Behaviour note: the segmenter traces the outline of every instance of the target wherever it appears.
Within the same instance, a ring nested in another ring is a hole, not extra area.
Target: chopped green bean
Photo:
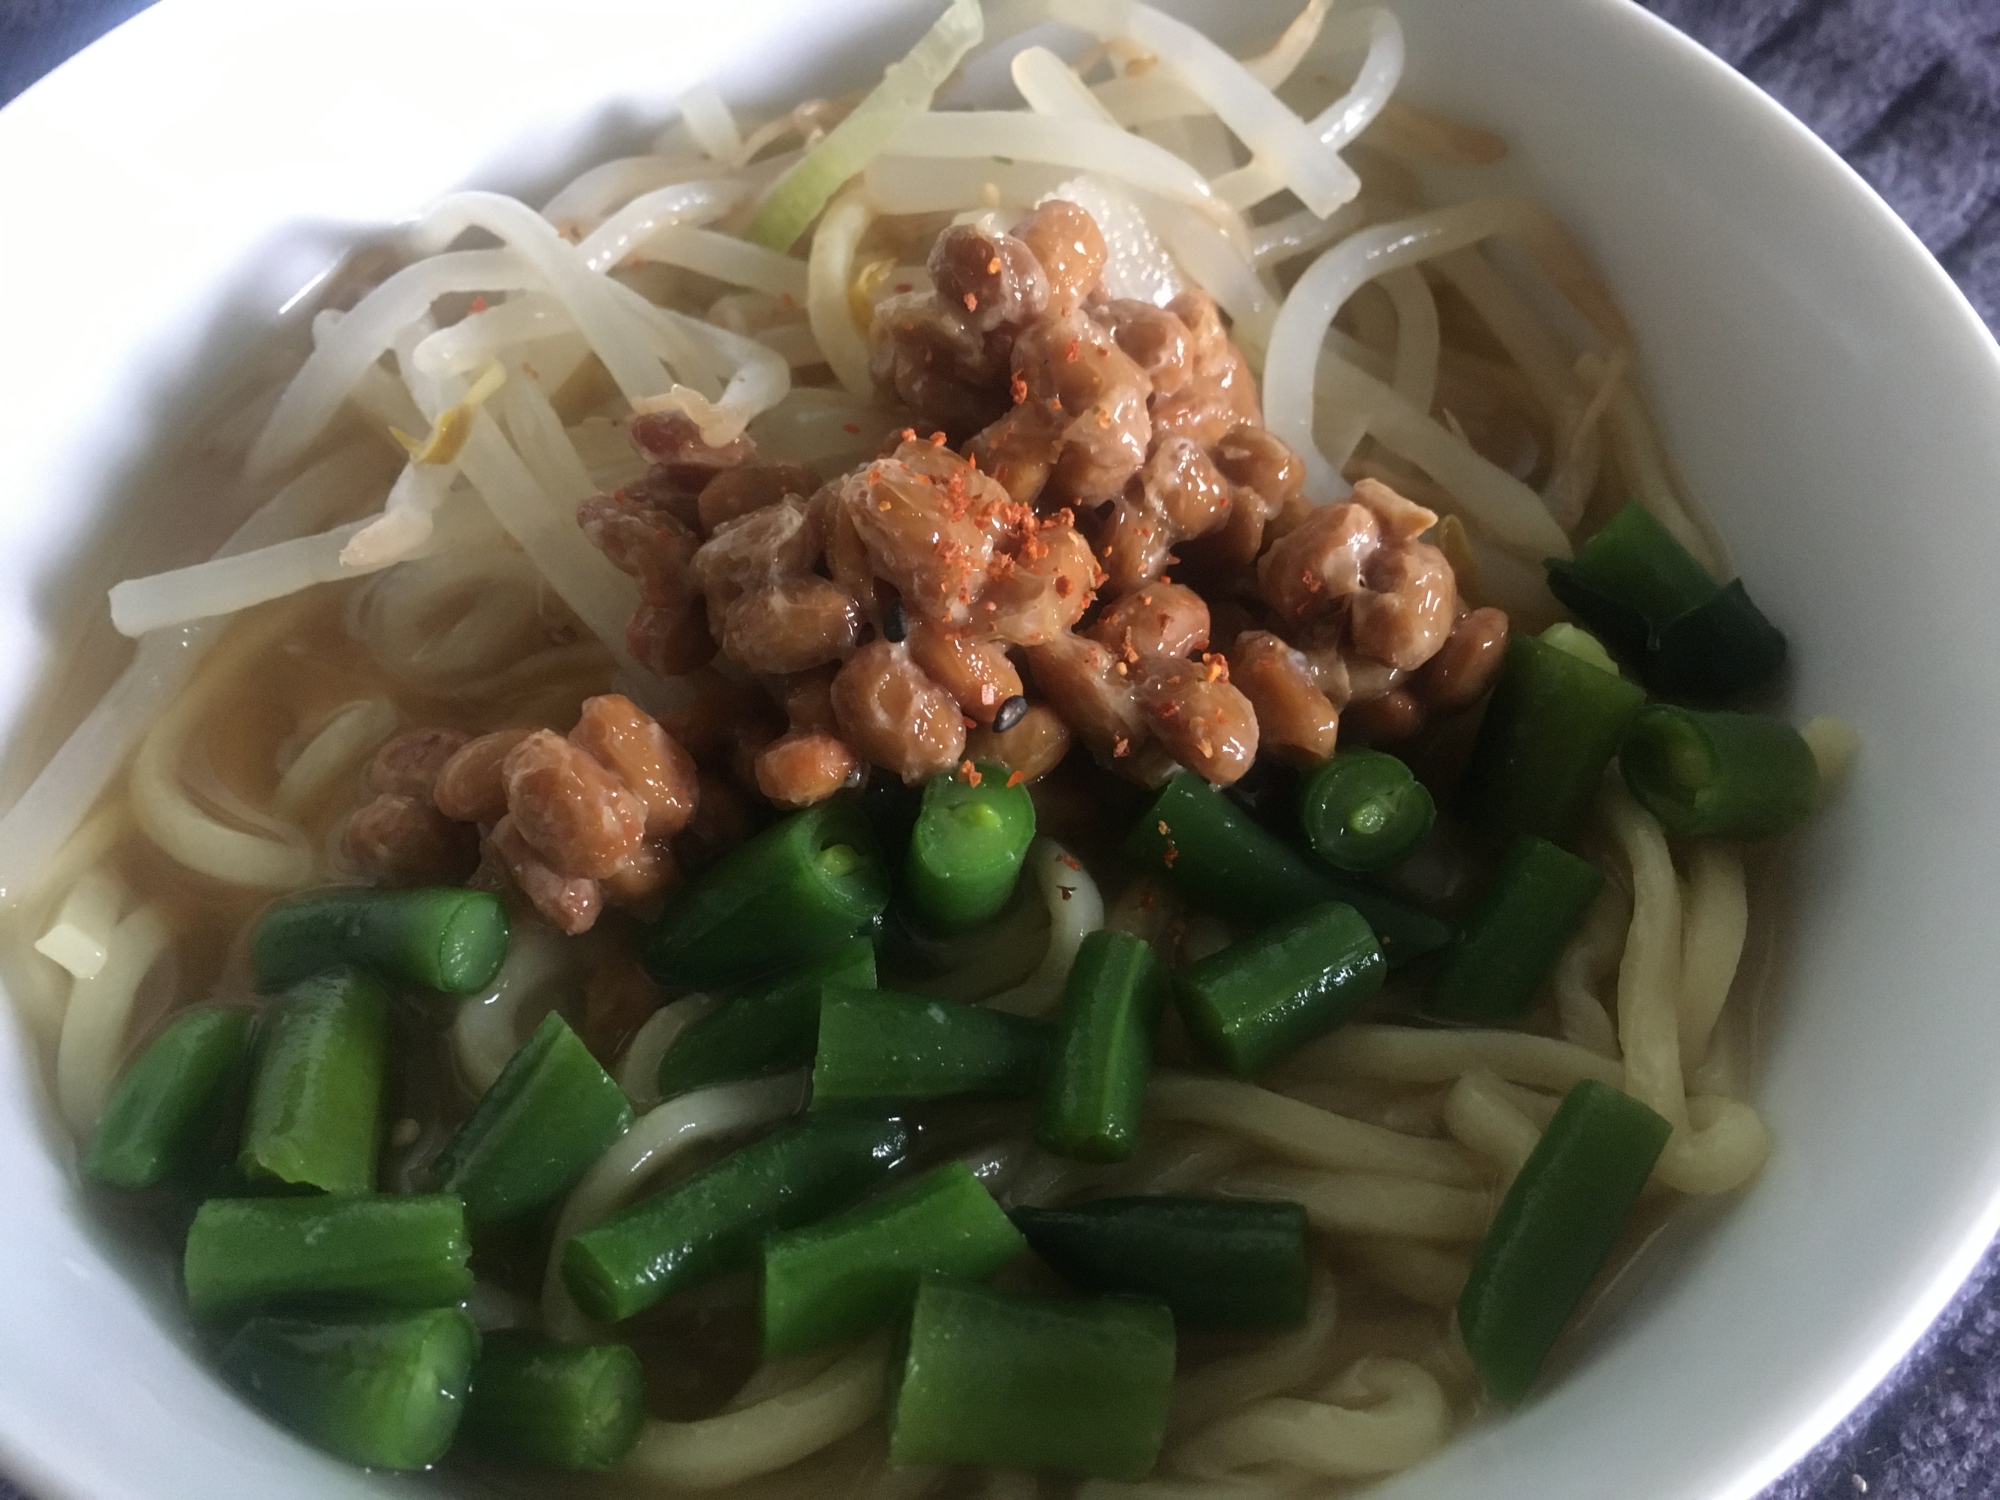
[[[1382,951],[1367,923],[1352,907],[1335,901],[1291,916],[1194,964],[1180,976],[1177,993],[1180,1012],[1192,1037],[1211,1060],[1241,1078],[1255,1076],[1288,1052],[1340,1024],[1380,989],[1387,971]]]
[[[714,1084],[807,1065],[812,1061],[817,1042],[822,987],[830,982],[857,989],[873,988],[877,982],[874,944],[865,936],[848,938],[827,952],[765,978],[748,982],[702,1019],[695,1021],[663,1055],[657,1086],[663,1099]]]
[[[1070,1283],[1085,1292],[1154,1298],[1169,1305],[1178,1326],[1282,1328],[1299,1326],[1306,1318],[1310,1262],[1306,1210],[1293,1202],[1152,1196],[1097,1199],[1069,1209],[1017,1209],[1012,1216],[1033,1250]]]
[[[905,1362],[890,1421],[890,1459],[895,1466],[981,1464],[1012,1470],[1051,1469],[1079,1475],[1138,1481],[1152,1469],[1164,1438],[1176,1351],[1173,1314],[1162,1304],[1134,1299],[1051,1300],[1018,1297],[974,1286],[927,1277],[918,1293]]]
[[[1709,698],[1722,697],[1769,682],[1782,667],[1786,654],[1786,639],[1751,602],[1740,579],[1720,586],[1643,506],[1631,502],[1584,544],[1572,561],[1551,559],[1545,564],[1551,592],[1636,667],[1641,679],[1656,692]]]
[[[1123,851],[1141,870],[1160,870],[1196,907],[1233,921],[1254,925],[1330,901],[1342,901],[1358,910],[1373,930],[1392,968],[1445,946],[1454,934],[1450,925],[1357,883],[1336,878],[1261,826],[1220,791],[1192,772],[1179,773],[1168,783],[1128,835]]]
[[[535,1332],[511,1330],[486,1334],[472,1377],[459,1438],[465,1445],[491,1455],[575,1471],[599,1471],[613,1467],[632,1448],[645,1419],[645,1380],[640,1360],[630,1347],[620,1344],[584,1345],[559,1343]]]
[[[1605,882],[1597,867],[1532,834],[1522,834],[1512,843],[1498,873],[1426,992],[1426,1008],[1436,1015],[1486,1025],[1502,1025],[1523,1017]]]
[[[273,1180],[340,1193],[367,1193],[374,1188],[388,1038],[388,999],[376,981],[352,969],[331,971],[297,983],[267,1007],[246,1112],[239,1168],[249,1180]]]
[[[1377,750],[1342,750],[1309,777],[1299,810],[1303,828],[1316,853],[1336,869],[1356,873],[1381,869],[1405,857],[1429,830],[1436,816],[1432,796],[1400,759]]]
[[[353,1463],[395,1470],[424,1469],[445,1455],[459,1423],[468,1379],[479,1345],[479,1334],[464,1312],[449,1308],[399,1315],[373,1315],[335,1323],[276,1316],[252,1318],[226,1343],[220,1361],[224,1373],[256,1405],[329,1453]]]
[[[1526,1394],[1549,1349],[1610,1254],[1672,1130],[1668,1122],[1637,1100],[1593,1079],[1573,1085],[1507,1193],[1480,1248],[1457,1306],[1460,1333],[1484,1382],[1500,1400],[1513,1403]]]
[[[981,762],[968,779],[961,771],[934,775],[925,786],[921,810],[908,843],[903,886],[919,918],[940,931],[957,931],[979,925],[997,915],[1012,895],[1036,827],[1033,802],[1026,786],[1016,782],[1005,765]]]
[[[551,1011],[512,1059],[443,1149],[430,1170],[438,1189],[463,1197],[468,1222],[480,1226],[517,1220],[544,1208],[569,1191],[607,1147],[631,1125],[632,1111],[624,1093],[560,1016]]]
[[[188,1234],[184,1259],[184,1282],[191,1309],[198,1317],[220,1317],[280,1302],[368,1303],[407,1307],[439,1306],[460,1301],[472,1290],[465,1216],[460,1199],[449,1195],[210,1199],[197,1213]]]
[[[959,1002],[829,985],[824,988],[812,1087],[812,1108],[861,1101],[916,1101],[956,1096],[1028,1097],[1042,1089],[1053,1035],[1050,1025]]]
[[[86,1176],[117,1187],[137,1188],[155,1185],[170,1173],[188,1167],[205,1142],[214,1138],[244,1081],[253,1021],[250,1011],[203,1006],[183,1012],[128,1069],[109,1100],[82,1166]]]
[[[279,901],[258,921],[250,947],[257,987],[270,992],[324,970],[344,966],[370,970],[391,984],[407,984],[455,994],[476,993],[496,976],[508,949],[509,929],[503,905],[489,892],[446,887],[399,890],[349,887],[310,892]]]
[[[1264,921],[1338,897],[1338,887],[1330,876],[1241,811],[1224,793],[1193,772],[1181,772],[1171,779],[1134,826],[1125,843],[1125,853],[1141,870],[1161,872],[1198,907],[1227,919],[1250,922]]]
[[[648,931],[641,958],[658,981],[696,989],[724,984],[817,956],[873,922],[888,904],[889,880],[866,817],[854,802],[838,798],[797,813],[736,848],[684,888]]]
[[[847,1207],[881,1181],[907,1154],[913,1134],[902,1121],[845,1112],[825,1112],[808,1117],[735,1152],[683,1182],[644,1199],[569,1241],[560,1261],[565,1284],[587,1315],[606,1321],[626,1319],[667,1295],[751,1264],[765,1235],[814,1221]]]
[[[1753,840],[1777,837],[1797,826],[1816,806],[1819,790],[1818,766],[1806,741],[1788,722],[1769,716],[1727,712],[1702,712],[1665,705],[1650,705],[1633,720],[1619,754],[1626,785],[1668,832],[1682,837]]]
[[[1149,944],[1131,934],[1105,929],[1085,936],[1068,977],[1036,1130],[1037,1143],[1056,1155],[1094,1162],[1120,1162],[1130,1155],[1136,1141],[1155,1027],[1170,992],[1170,981]]]
[[[823,1222],[770,1237],[764,1244],[761,1300],[763,1352],[767,1358],[788,1355],[860,1335],[908,1310],[926,1272],[981,1281],[1023,1250],[1024,1239],[976,1176],[961,1162],[952,1162],[884,1199]]]
[[[1536,637],[1515,634],[1508,643],[1505,665],[1489,703],[1462,789],[1467,810],[1473,819],[1505,838],[1526,831],[1563,845],[1572,839],[1599,790],[1605,770],[1645,697],[1641,687]]]

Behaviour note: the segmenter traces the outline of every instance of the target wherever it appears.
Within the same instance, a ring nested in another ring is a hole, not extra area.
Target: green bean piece
[[[922,921],[941,931],[962,931],[997,916],[1013,894],[1036,827],[1034,805],[1026,786],[1014,780],[1007,766],[989,762],[976,765],[968,778],[962,770],[937,774],[926,784],[920,813],[910,836],[904,868],[904,891]]]
[[[1176,1352],[1173,1314],[1161,1303],[1125,1298],[1062,1300],[1017,1297],[977,1286],[926,1277],[918,1293],[901,1378],[890,1417],[890,1460],[896,1466],[982,1464],[1009,1470],[1050,1469],[1085,1476],[1138,1481],[1151,1471],[1163,1442]]]
[[[662,1057],[657,1083],[662,1098],[669,1098],[701,1087],[809,1065],[817,1043],[822,988],[829,982],[864,990],[877,984],[875,947],[867,937],[857,936],[842,941],[825,954],[741,987],[708,1015],[690,1025]]]
[[[669,1294],[752,1264],[765,1235],[821,1219],[856,1202],[905,1158],[914,1136],[901,1120],[844,1112],[830,1112],[807,1117],[737,1151],[677,1185],[642,1200],[569,1241],[562,1254],[562,1277],[585,1313],[604,1322],[626,1319]]]
[[[518,1220],[560,1198],[633,1120],[628,1099],[558,1012],[544,1016],[429,1166],[435,1188],[464,1198],[469,1222],[477,1227]]]
[[[498,972],[508,950],[509,929],[504,907],[492,893],[448,887],[397,890],[349,887],[305,893],[276,902],[258,922],[251,941],[252,965],[258,989],[273,992],[318,972],[340,966],[369,970],[390,984],[422,987],[453,994],[472,994],[484,988]]]
[[[246,1178],[308,1186],[335,1193],[366,1193],[374,1189],[388,1039],[388,999],[376,981],[359,971],[344,968],[317,975],[295,985],[267,1007],[251,1083],[238,1166]]]
[[[1552,590],[1562,599],[1562,590],[1578,583],[1588,584],[1590,602],[1607,595],[1630,618],[1619,618],[1614,629],[1601,628],[1578,610],[1579,617],[1628,655],[1628,647],[1642,646],[1648,622],[1667,622],[1706,601],[1720,586],[1641,503],[1629,502],[1581,546],[1573,560],[1549,566]]]
[[[641,956],[648,970],[659,982],[693,988],[721,985],[817,956],[872,923],[889,903],[889,880],[866,817],[852,800],[836,799],[799,812],[737,847],[684,888],[649,929]]]
[[[1136,1144],[1154,1031],[1171,989],[1167,974],[1147,942],[1130,934],[1106,929],[1088,934],[1080,945],[1067,981],[1035,1133],[1038,1144],[1054,1154],[1078,1160],[1103,1163],[1127,1160]]]
[[[467,1220],[477,1227],[521,1220],[564,1196],[611,1143],[628,1129],[634,1116],[626,1096],[559,1014],[550,1012],[512,1058],[432,1164],[431,1176],[436,1188],[463,1198]]]
[[[1787,657],[1787,639],[1750,598],[1741,578],[1731,581],[1707,601],[1653,631],[1642,663],[1641,678],[1659,694],[1717,700],[1764,686],[1779,676]]]
[[[1657,693],[1718,699],[1768,682],[1781,670],[1786,656],[1786,639],[1751,602],[1740,579],[1720,586],[1643,506],[1629,503],[1584,544],[1573,561],[1550,559],[1545,563],[1551,592],[1636,667],[1641,680]]]
[[[644,1372],[634,1350],[622,1344],[562,1344],[534,1331],[510,1330],[486,1334],[473,1371],[460,1433],[461,1444],[492,1456],[573,1471],[601,1471],[613,1467],[634,1445],[646,1416]]]
[[[1258,923],[1339,897],[1336,881],[1243,812],[1224,793],[1193,772],[1182,771],[1172,778],[1130,831],[1124,852],[1141,870],[1160,871],[1198,907],[1229,920]]]
[[[1264,828],[1220,791],[1193,772],[1180,772],[1166,786],[1127,836],[1123,852],[1143,870],[1159,870],[1199,908],[1230,920],[1255,925],[1329,901],[1342,901],[1360,911],[1373,930],[1392,968],[1445,946],[1454,934],[1450,925],[1382,894],[1331,875]]]
[[[356,1464],[399,1470],[424,1469],[445,1455],[459,1423],[468,1381],[481,1340],[471,1320],[455,1307],[408,1314],[380,1314],[333,1322],[274,1316],[251,1318],[226,1344],[219,1359],[224,1374],[254,1404],[330,1454]]]
[[[1522,834],[1512,842],[1494,880],[1426,991],[1425,1008],[1438,1016],[1485,1025],[1505,1025],[1519,1020],[1527,1011],[1605,882],[1596,866],[1532,834]]]
[[[1345,1020],[1380,989],[1387,971],[1382,951],[1367,923],[1351,906],[1334,901],[1289,917],[1192,965],[1178,978],[1177,997],[1181,1015],[1197,1044],[1212,1061],[1240,1078],[1252,1078],[1287,1053]]]
[[[205,1143],[215,1136],[241,1088],[249,1055],[253,1016],[248,1010],[204,1006],[181,1013],[127,1070],[109,1100],[82,1165],[83,1173],[97,1181],[126,1189],[153,1186],[169,1174],[189,1167]]]
[[[1619,754],[1627,787],[1668,832],[1683,837],[1746,841],[1777,837],[1792,830],[1812,812],[1820,793],[1817,764],[1804,738],[1787,722],[1770,716],[1719,711],[1705,712],[1658,704],[1647,707],[1633,721]]]
[[[1177,1327],[1206,1326],[1251,1329],[1299,1327],[1306,1319],[1310,1264],[1306,1210],[1294,1202],[1149,1196],[1097,1199],[1069,1209],[1016,1209],[1012,1217],[1032,1249],[1070,1284],[1085,1292],[1153,1298],[1169,1305]]]
[[[985,1187],[963,1163],[954,1161],[879,1201],[817,1224],[772,1236],[764,1245],[761,1296],[762,1348],[766,1358],[790,1355],[860,1335],[908,1311],[925,1273],[981,1281],[1022,1252],[1025,1240]]]
[[[1641,687],[1535,637],[1516,634],[1509,640],[1505,663],[1487,709],[1463,785],[1465,808],[1473,819],[1506,838],[1526,831],[1562,845],[1572,841],[1601,785],[1603,774],[1631,722],[1645,702]]]
[[[1042,1089],[1054,1033],[1050,1025],[955,1001],[828,985],[823,991],[817,1050],[813,1067],[811,1107],[816,1110],[853,1102],[911,1102],[949,1097],[1031,1097]]]
[[[1553,1343],[1610,1254],[1672,1130],[1668,1122],[1639,1101],[1600,1082],[1588,1079],[1572,1087],[1507,1193],[1478,1252],[1457,1307],[1462,1338],[1488,1388],[1502,1401],[1516,1403],[1527,1391]]]
[[[369,1303],[383,1306],[424,1307],[457,1303],[472,1292],[465,1213],[459,1198],[442,1194],[423,1196],[220,1198],[203,1203],[189,1230],[184,1257],[184,1283],[192,1313],[203,1319],[238,1314],[277,1302]]]
[[[1299,813],[1306,836],[1319,857],[1338,870],[1359,874],[1383,868],[1405,857],[1431,828],[1436,812],[1430,792],[1397,757],[1379,751],[1343,749],[1307,779]]]

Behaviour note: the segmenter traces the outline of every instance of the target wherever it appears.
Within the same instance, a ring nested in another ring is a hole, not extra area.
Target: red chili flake
[[[1121,758],[1130,753],[1130,747],[1129,740],[1122,735],[1113,737],[1113,750],[1114,758]]]
[[[1059,598],[1066,599],[1073,590],[1072,580],[1066,575],[1058,575],[1055,584],[1055,592]]]
[[[1108,357],[1109,351],[1109,346],[1098,346],[1096,352],[1100,358]]]
[[[912,442],[916,440],[917,434],[913,427],[906,427],[901,430],[900,437],[903,442]]]
[[[1170,844],[1163,853],[1163,863],[1167,868],[1171,868],[1177,859],[1179,851]]]
[[[975,294],[967,292],[962,299],[965,306],[968,311],[976,311],[978,306],[978,300]]]
[[[472,313],[479,313],[488,310],[489,304],[483,295],[475,294],[468,310]]]
[[[1024,377],[1017,372],[1012,378],[1010,384],[1010,391],[1013,404],[1018,405],[1022,404],[1027,400],[1028,390]]]
[[[959,777],[969,786],[976,788],[981,784],[982,776],[976,767],[973,761],[968,758],[962,761],[958,768]]]
[[[784,305],[789,306],[795,305],[793,295],[788,293],[781,294],[781,300]]]
[[[1079,356],[1080,342],[1073,339],[1066,348],[1064,357],[1066,362],[1076,362]]]
[[[913,284],[907,281],[895,283],[893,290],[898,293],[910,293],[913,289]]]
[[[931,433],[929,441],[934,448],[942,448],[946,440],[946,434],[941,428]],[[954,474],[953,479],[962,485],[962,479]]]
[[[858,435],[861,429],[857,423],[846,423],[843,430],[852,435]]]
[[[1010,789],[1018,786],[1024,783],[1026,779],[1023,773],[1018,770],[1012,770],[1004,786]]]
[[[1058,887],[1061,898],[1065,901],[1072,899],[1074,888],[1066,887]]]

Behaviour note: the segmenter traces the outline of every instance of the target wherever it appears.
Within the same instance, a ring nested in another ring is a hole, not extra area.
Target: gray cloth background
[[[2000,330],[2000,0],[1647,0],[1651,9],[1701,42],[1780,101],[1848,160],[1900,214],[1961,285],[1990,327]],[[1989,1253],[1952,1304],[1903,1365],[1827,1440],[1767,1493],[1762,1500],[1987,1500],[2000,1495],[2000,1249]],[[144,8],[147,0],[0,0],[0,104],[103,32]],[[1627,1482],[1621,1492],[1643,1500],[1643,1481]],[[0,1500],[25,1499],[0,1478]]]

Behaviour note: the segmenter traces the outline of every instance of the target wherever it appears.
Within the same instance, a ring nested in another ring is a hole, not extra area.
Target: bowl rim
[[[1637,0],[1579,0],[1583,6],[1621,13],[1685,66],[1732,97],[1740,109],[1754,112],[1794,154],[1791,169],[1819,172],[1836,184],[1858,212],[1865,212],[1877,232],[1900,244],[1906,262],[1898,271],[1921,278],[1929,294],[1943,302],[1962,332],[1979,348],[1996,381],[2000,384],[2000,331],[1988,325],[1963,289],[1907,222],[1871,183],[1845,158],[1772,95],[1731,64]],[[1890,1377],[1942,1315],[1989,1250],[2000,1240],[2000,1164],[1995,1164],[1978,1209],[1965,1222],[1958,1237],[1930,1247],[1928,1276],[1906,1303],[1903,1314],[1821,1398],[1801,1411],[1783,1437],[1769,1445],[1764,1461],[1751,1467],[1715,1500],[1752,1500],[1807,1458]],[[1913,1265],[1926,1258],[1913,1253]]]

